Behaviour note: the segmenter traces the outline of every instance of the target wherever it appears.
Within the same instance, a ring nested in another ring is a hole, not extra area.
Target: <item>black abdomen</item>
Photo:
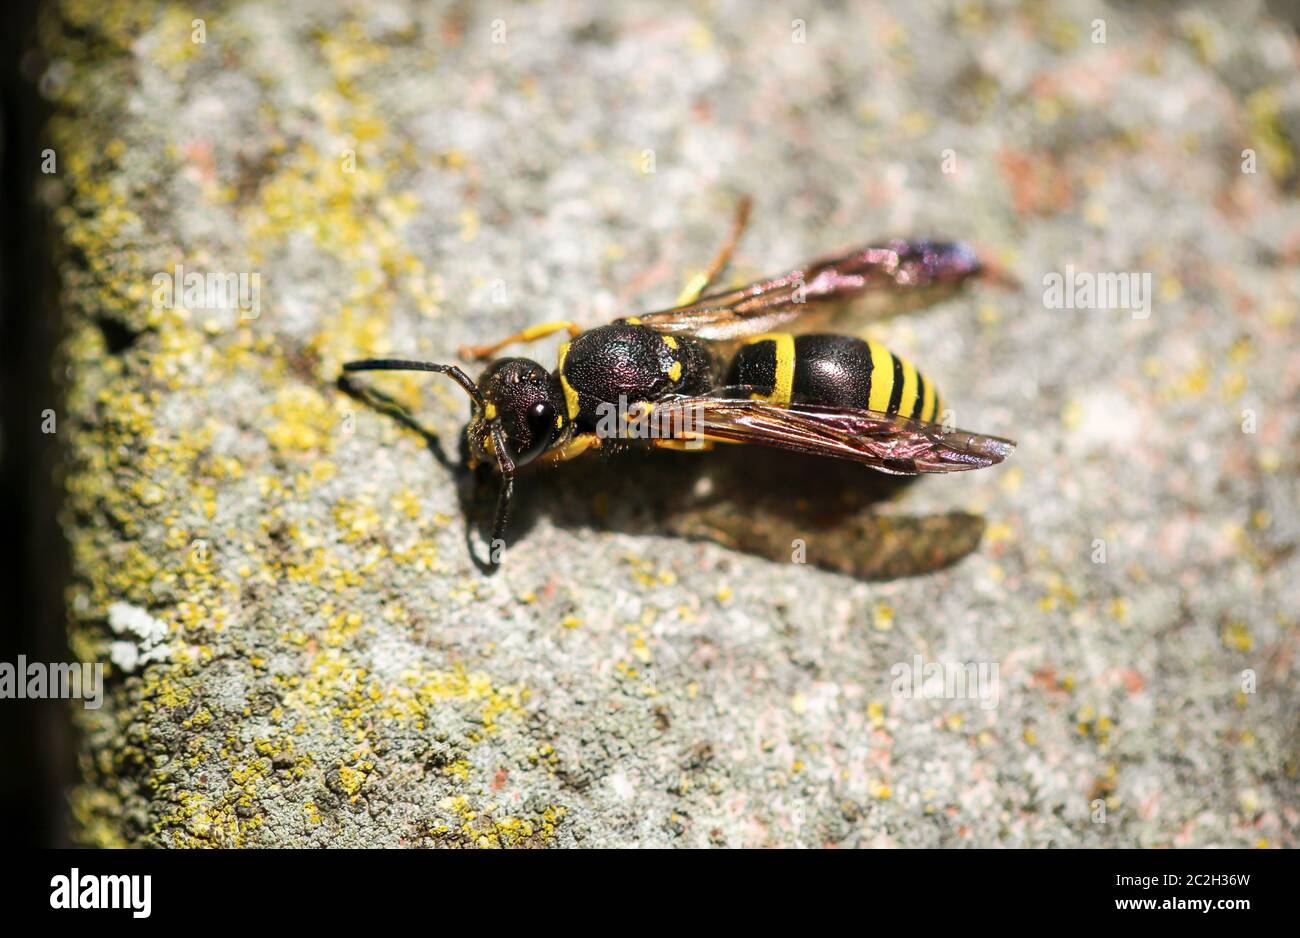
[[[751,386],[753,394],[783,405],[794,401],[869,410],[932,421],[941,410],[937,392],[911,364],[878,344],[847,336],[827,334],[792,335],[784,333],[771,333],[753,337],[734,355],[726,384]]]

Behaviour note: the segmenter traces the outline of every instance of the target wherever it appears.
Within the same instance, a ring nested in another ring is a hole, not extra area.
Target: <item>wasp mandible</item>
[[[475,383],[459,366],[401,359],[369,359],[345,363],[344,371],[414,370],[447,374],[468,394],[474,408],[467,432],[471,462],[494,464],[501,478],[492,536],[494,545],[504,545],[517,471],[525,467],[568,461],[590,450],[621,448],[635,439],[655,448],[707,450],[716,444],[750,444],[854,461],[885,473],[908,475],[977,469],[1001,462],[1015,449],[1010,440],[944,427],[940,392],[912,364],[873,341],[828,331],[842,301],[879,295],[893,301],[907,295],[927,297],[990,271],[965,243],[899,239],[813,262],[779,277],[706,295],[732,255],[748,220],[750,201],[741,199],[729,237],[704,273],[696,277],[671,309],[616,320],[588,331],[569,321],[546,322],[490,344],[460,349],[462,357],[485,361],[509,345],[567,332],[554,371],[523,357],[494,359]],[[652,433],[629,432],[625,424],[653,416]]]

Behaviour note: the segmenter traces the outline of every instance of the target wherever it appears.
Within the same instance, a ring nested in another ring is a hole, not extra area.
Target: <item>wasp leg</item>
[[[600,447],[601,441],[597,433],[583,433],[577,435],[562,445],[544,453],[536,460],[538,464],[549,464],[563,462],[577,457],[589,449]]]
[[[457,353],[463,358],[478,360],[485,360],[491,358],[501,349],[508,345],[518,342],[530,342],[542,339],[561,331],[567,331],[571,337],[575,337],[583,331],[582,327],[568,321],[560,321],[548,322],[527,328],[520,332],[493,343],[476,346],[461,346]]]
[[[676,301],[676,306],[685,306],[696,302],[727,266],[748,223],[752,201],[749,195],[744,195],[737,204],[731,232],[707,269],[691,277]]]
[[[707,452],[714,448],[714,442],[706,439],[675,439],[657,439],[652,441],[652,445],[657,448],[681,452]]]

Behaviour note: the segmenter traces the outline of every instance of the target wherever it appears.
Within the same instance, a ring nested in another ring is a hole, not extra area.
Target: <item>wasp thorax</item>
[[[516,465],[526,464],[542,453],[562,432],[564,425],[564,396],[559,382],[539,363],[524,358],[510,358],[497,360],[479,377],[478,386],[487,407],[482,417],[490,424],[497,420],[505,434],[510,454]]]

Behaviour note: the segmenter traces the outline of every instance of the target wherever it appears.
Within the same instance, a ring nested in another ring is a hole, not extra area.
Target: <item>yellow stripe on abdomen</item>
[[[937,395],[933,382],[927,380],[925,383],[925,390],[922,403],[920,415],[920,419],[928,422],[933,420],[935,410],[937,402]]]
[[[795,346],[794,335],[787,333],[764,333],[750,338],[745,344],[753,344],[769,341],[774,342],[775,352],[774,390],[768,395],[750,394],[753,399],[764,400],[783,406],[788,405],[792,398],[795,369]]]
[[[873,341],[869,341],[868,345],[872,362],[868,408],[885,414],[892,396],[894,377],[893,356],[885,347]]]
[[[916,368],[907,359],[899,358],[903,374],[903,382],[898,413],[909,418],[913,415],[918,393],[918,376]]]

